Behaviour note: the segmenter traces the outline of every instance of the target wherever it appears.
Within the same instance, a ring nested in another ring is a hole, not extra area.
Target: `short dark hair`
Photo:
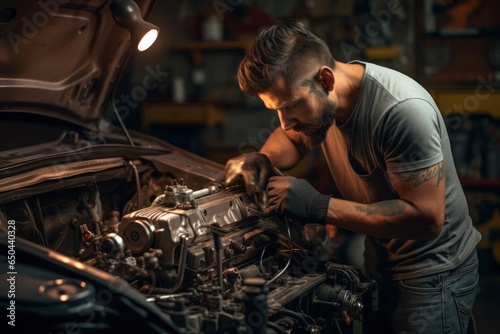
[[[259,34],[253,46],[245,56],[239,66],[237,77],[241,90],[254,96],[267,91],[278,77],[282,76],[287,84],[291,86],[302,72],[306,65],[315,62],[321,66],[335,67],[335,61],[328,47],[325,42],[306,29],[300,21],[293,19],[277,21],[273,26]]]

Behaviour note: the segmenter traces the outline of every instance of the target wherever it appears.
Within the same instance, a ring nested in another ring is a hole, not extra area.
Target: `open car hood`
[[[30,0],[22,1],[6,0],[0,2],[0,110],[28,110],[82,123],[89,123],[102,118],[116,83],[132,50],[129,31],[116,24],[110,9],[111,0]],[[135,0],[144,18],[149,16],[155,1],[151,0]]]

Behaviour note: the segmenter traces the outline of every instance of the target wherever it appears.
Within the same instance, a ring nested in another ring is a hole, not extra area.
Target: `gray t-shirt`
[[[341,126],[334,125],[329,130],[322,148],[336,187],[331,193],[343,199],[367,204],[392,199],[399,197],[389,181],[388,173],[407,172],[429,167],[443,161],[446,175],[446,201],[445,220],[440,234],[435,240],[416,240],[388,239],[365,237],[365,266],[366,272],[376,276],[394,280],[414,278],[450,270],[466,260],[481,238],[472,223],[464,194],[455,169],[446,128],[441,113],[429,94],[415,81],[401,73],[374,64],[358,62],[365,65],[365,71],[358,101],[352,114],[346,123]]]

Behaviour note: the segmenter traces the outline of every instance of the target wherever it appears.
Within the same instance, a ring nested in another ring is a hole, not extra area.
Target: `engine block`
[[[260,219],[256,214],[258,207],[250,196],[240,190],[220,190],[212,188],[201,189],[197,194],[205,194],[197,198],[196,193],[182,185],[168,186],[165,195],[156,199],[151,207],[145,208],[124,216],[119,227],[119,234],[123,239],[126,248],[136,254],[146,253],[149,249],[161,249],[160,265],[167,268],[178,265],[180,260],[185,260],[187,268],[194,272],[203,271],[215,266],[216,251],[211,230],[216,229],[224,234],[221,238],[223,251],[221,260],[228,265],[236,265],[254,256],[256,251],[271,242],[277,240],[278,231],[276,222],[268,219]],[[183,247],[187,247],[187,259],[179,259]],[[169,196],[175,191],[175,196]]]

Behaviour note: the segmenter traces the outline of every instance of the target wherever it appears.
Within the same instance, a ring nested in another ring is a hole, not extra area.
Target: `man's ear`
[[[318,71],[318,78],[320,83],[324,90],[328,93],[328,92],[333,91],[334,85],[334,76],[333,72],[331,68],[326,66],[322,66]]]

